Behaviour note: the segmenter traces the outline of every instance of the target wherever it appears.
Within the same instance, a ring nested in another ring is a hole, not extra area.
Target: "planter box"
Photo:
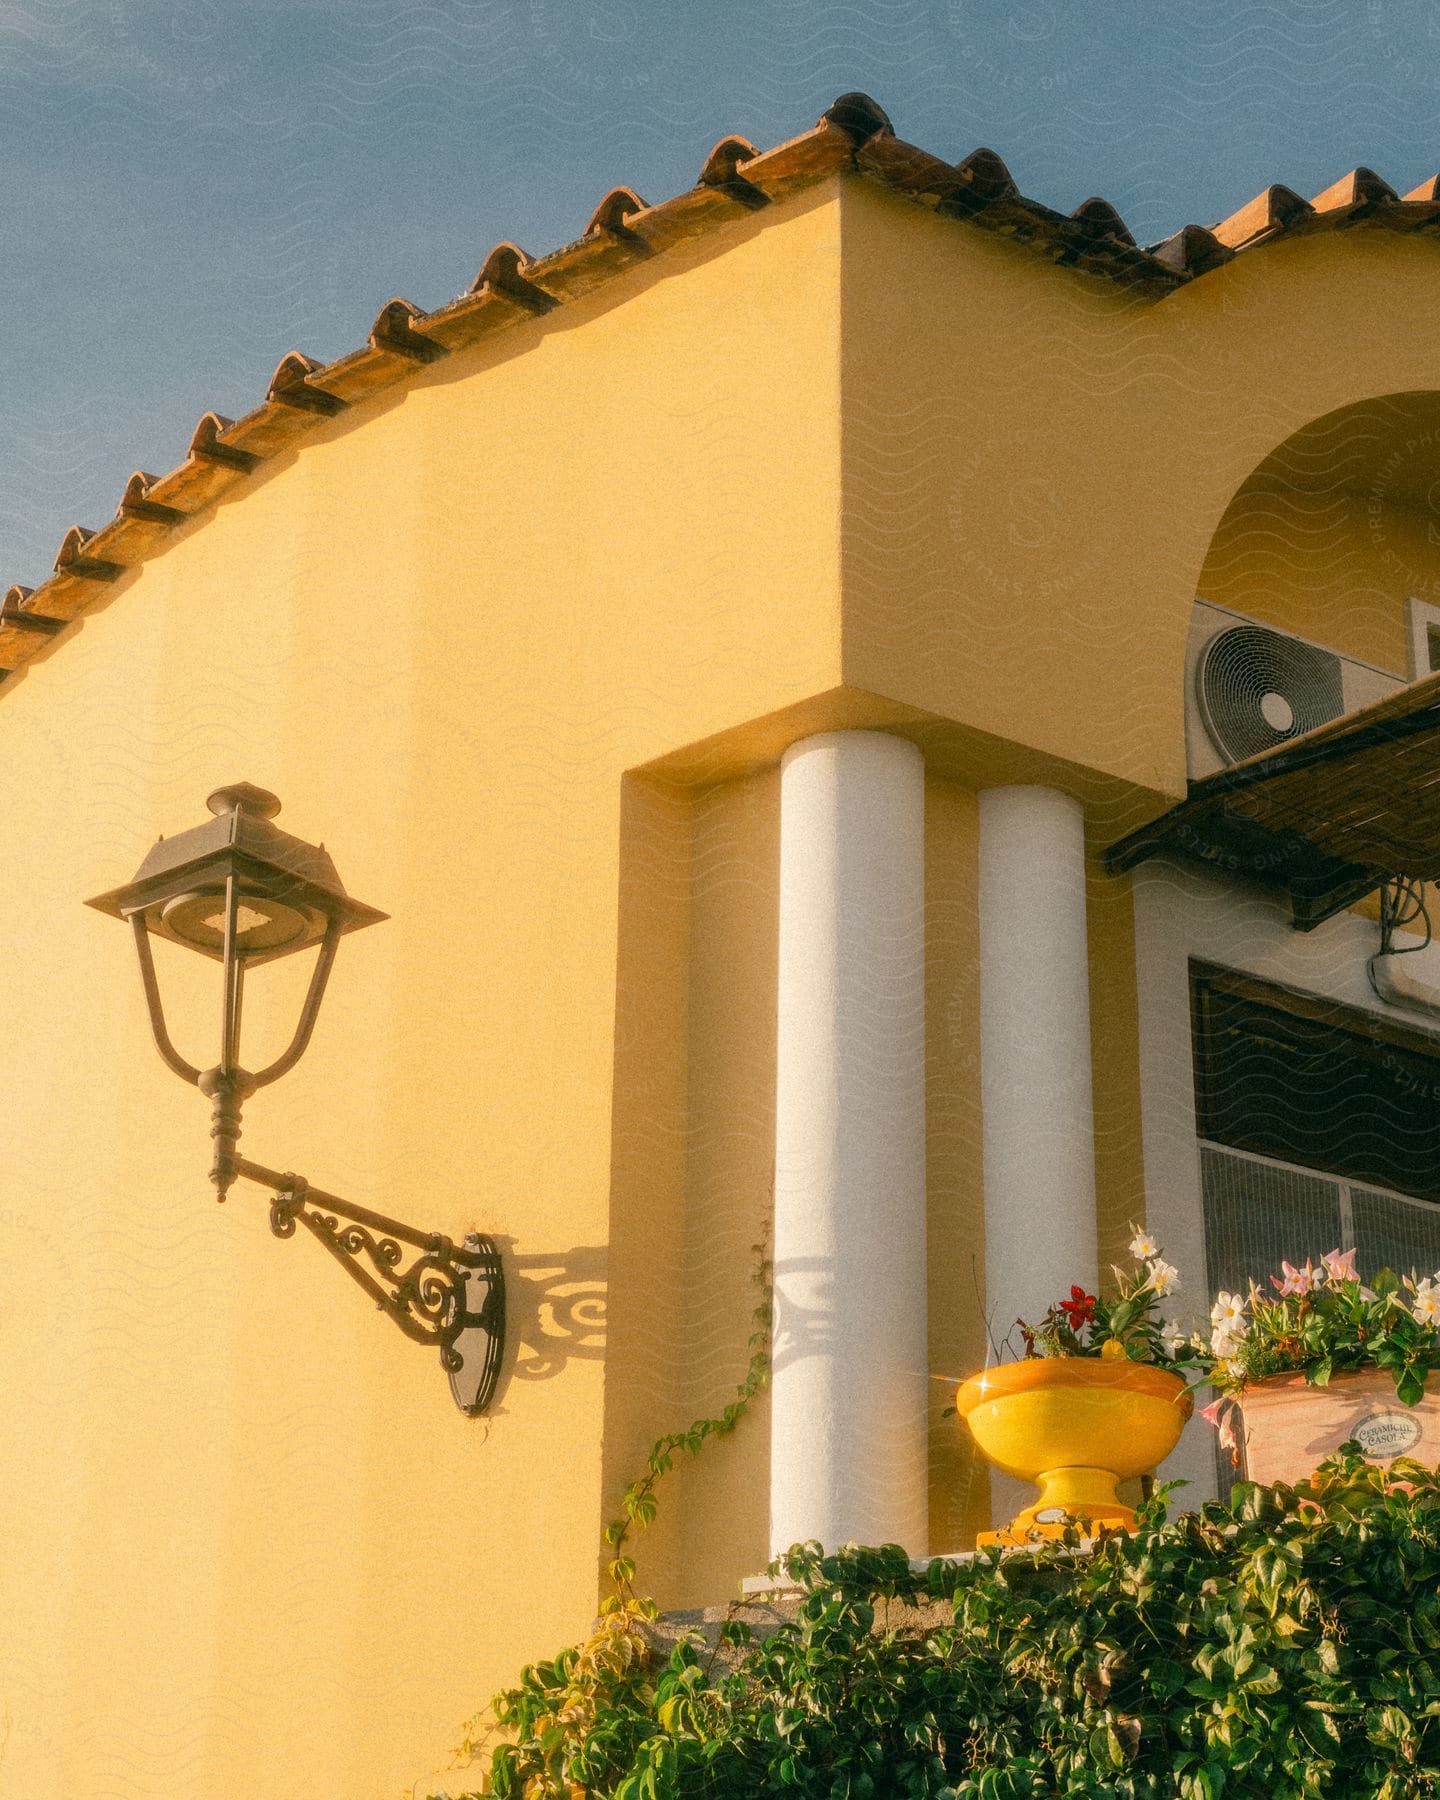
[[[1281,1481],[1291,1485],[1307,1476],[1346,1439],[1358,1439],[1370,1459],[1383,1464],[1403,1456],[1433,1468],[1440,1464],[1440,1380],[1432,1376],[1426,1394],[1414,1408],[1399,1402],[1390,1374],[1378,1369],[1336,1377],[1325,1387],[1309,1387],[1301,1374],[1273,1377],[1246,1390],[1242,1405],[1244,1430],[1243,1469],[1245,1478],[1262,1483]]]

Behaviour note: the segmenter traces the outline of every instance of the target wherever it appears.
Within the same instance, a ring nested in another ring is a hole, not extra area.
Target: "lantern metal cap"
[[[140,914],[148,931],[220,960],[223,955],[223,933],[203,919],[233,874],[243,902],[269,926],[254,931],[241,950],[251,965],[300,950],[317,941],[332,922],[345,933],[384,920],[388,915],[350,898],[325,847],[310,845],[272,823],[281,806],[277,796],[247,782],[216,789],[207,800],[212,820],[154,844],[131,882],[86,902],[111,916],[128,920]]]

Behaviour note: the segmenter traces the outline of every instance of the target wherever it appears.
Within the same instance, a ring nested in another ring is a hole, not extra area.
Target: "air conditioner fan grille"
[[[1240,625],[1221,632],[1207,644],[1196,671],[1197,698],[1205,727],[1218,752],[1231,764],[1273,748],[1337,717],[1345,710],[1341,659],[1333,652],[1260,626]]]

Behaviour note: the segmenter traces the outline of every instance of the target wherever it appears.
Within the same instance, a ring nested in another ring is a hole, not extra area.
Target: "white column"
[[[1098,1272],[1083,814],[1078,802],[1057,790],[1023,785],[982,791],[979,797],[980,1032],[987,1318],[995,1340],[1003,1340],[1018,1316],[1033,1321],[1078,1282],[1094,1293]]]
[[[927,1531],[927,1392],[924,1044],[924,765],[916,746],[887,734],[857,731],[821,735],[794,745],[782,760],[775,1190],[775,1313],[770,1516],[772,1555],[799,1541],[901,1543],[915,1556],[926,1554]]]

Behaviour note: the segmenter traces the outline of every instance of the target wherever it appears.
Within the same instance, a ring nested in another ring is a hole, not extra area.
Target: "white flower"
[[[1156,1240],[1146,1232],[1138,1229],[1128,1248],[1137,1262],[1147,1262],[1159,1257],[1160,1251]]]
[[[1427,1277],[1419,1283],[1415,1290],[1414,1302],[1411,1308],[1412,1315],[1418,1323],[1434,1325],[1440,1318],[1440,1288],[1434,1279]]]
[[[1212,1333],[1210,1345],[1211,1354],[1222,1361],[1230,1358],[1243,1339],[1244,1333],[1225,1326],[1217,1326]]]
[[[1178,1285],[1178,1271],[1175,1266],[1157,1257],[1148,1264],[1149,1285],[1157,1297],[1163,1297],[1173,1292]]]
[[[1240,1296],[1221,1291],[1213,1307],[1211,1315],[1213,1327],[1210,1344],[1211,1353],[1222,1360],[1228,1358],[1244,1338],[1248,1327],[1245,1315],[1245,1302]]]
[[[1245,1301],[1239,1295],[1221,1291],[1212,1307],[1211,1318],[1216,1327],[1239,1326],[1243,1332],[1244,1327]]]
[[[1161,1331],[1161,1341],[1166,1354],[1173,1358],[1181,1345],[1186,1342],[1186,1335],[1178,1323],[1172,1320],[1165,1323]]]

